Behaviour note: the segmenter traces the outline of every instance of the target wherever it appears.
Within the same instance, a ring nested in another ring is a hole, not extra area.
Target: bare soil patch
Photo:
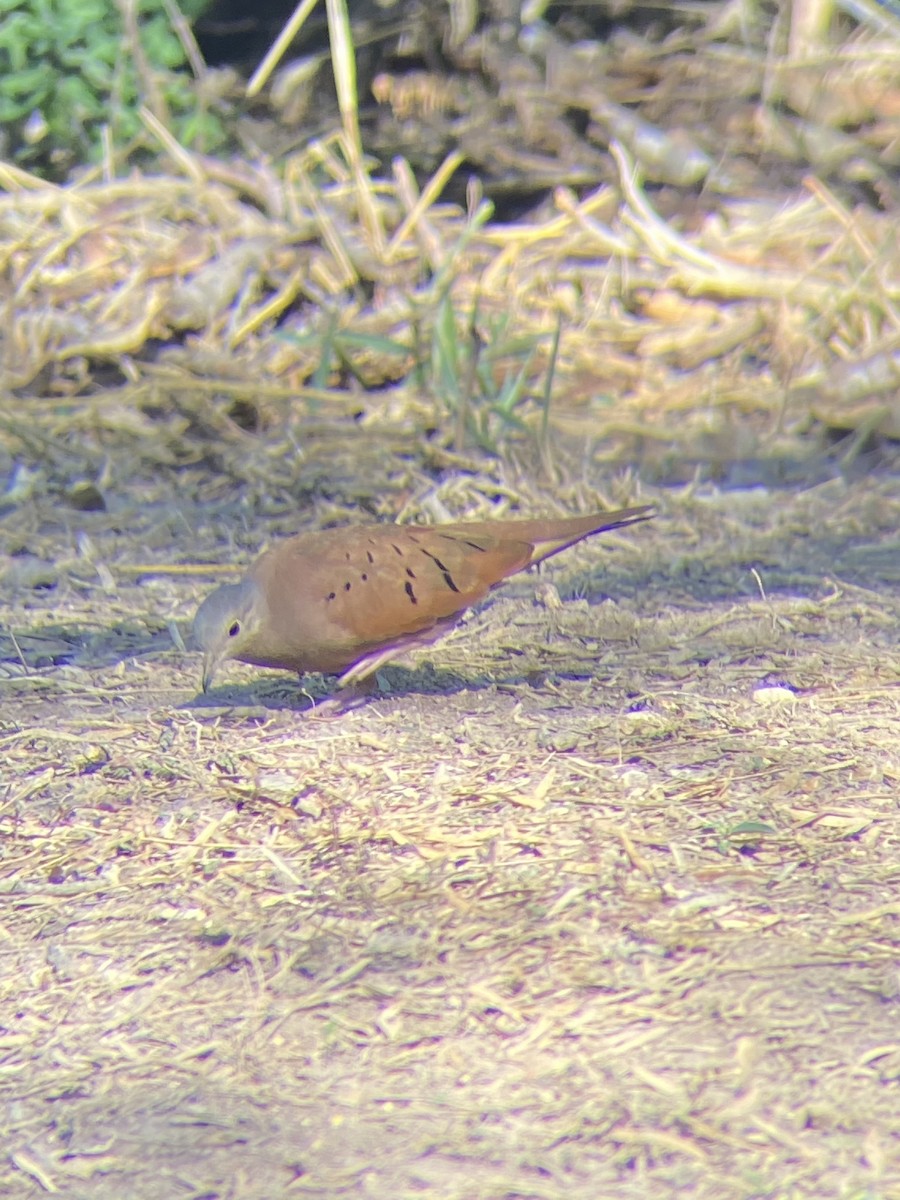
[[[26,1200],[51,1193],[82,1200],[311,1196],[487,1198],[628,1197],[900,1197],[898,987],[898,747],[897,202],[886,73],[892,40],[842,43],[824,89],[797,62],[780,64],[791,128],[835,128],[838,100],[857,116],[837,168],[802,148],[775,154],[764,38],[755,38],[758,70],[723,107],[742,35],[620,54],[615,98],[664,126],[700,78],[709,86],[692,119],[721,135],[714,182],[651,176],[618,112],[589,97],[594,121],[619,122],[595,169],[558,120],[572,105],[565,73],[540,129],[519,109],[518,170],[531,137],[565,150],[567,182],[524,222],[498,224],[487,209],[439,202],[454,162],[422,193],[401,162],[390,179],[363,178],[341,138],[305,147],[284,162],[211,163],[177,150],[159,177],[95,178],[52,189],[4,164],[0,219],[10,323],[0,427],[2,554],[0,561],[0,1192]],[[204,698],[188,626],[199,598],[279,535],[340,520],[472,518],[585,510],[653,500],[655,521],[589,543],[514,581],[427,654],[383,672],[379,697],[336,719],[316,711],[328,684],[231,665]],[[639,96],[624,87],[652,57],[658,83]],[[452,134],[451,105],[430,111]]]

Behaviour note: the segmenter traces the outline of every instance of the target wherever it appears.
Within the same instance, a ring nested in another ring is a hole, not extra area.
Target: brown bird
[[[430,526],[369,525],[340,527],[295,535],[261,554],[238,583],[221,585],[202,602],[194,620],[194,636],[204,654],[202,686],[207,691],[219,666],[229,658],[260,666],[339,675],[339,686],[360,683],[388,661],[412,648],[430,644],[453,626],[465,610],[482,599],[509,576],[546,559],[589,536],[650,518],[650,505],[570,518],[476,522]]]

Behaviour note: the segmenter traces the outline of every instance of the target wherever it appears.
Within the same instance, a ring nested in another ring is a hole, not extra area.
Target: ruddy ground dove
[[[476,522],[430,526],[367,525],[338,527],[295,535],[261,554],[238,583],[221,585],[201,603],[194,621],[194,636],[204,655],[202,685],[206,692],[218,667],[229,658],[260,666],[339,675],[340,686],[360,683],[387,662],[411,648],[430,644],[454,625],[464,611],[513,574],[542,561],[589,536],[650,518],[649,505],[570,518]]]

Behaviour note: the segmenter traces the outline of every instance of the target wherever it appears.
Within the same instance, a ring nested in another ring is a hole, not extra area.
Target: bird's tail
[[[654,514],[652,506],[647,505],[569,518],[551,519],[540,519],[515,523],[517,527],[517,536],[532,543],[534,549],[529,565],[534,565],[545,560],[592,535],[650,519]]]

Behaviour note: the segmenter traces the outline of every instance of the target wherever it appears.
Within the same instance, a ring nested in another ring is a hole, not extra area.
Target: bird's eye
[[[231,625],[228,630],[228,636],[232,638],[236,637],[240,632],[241,627],[239,622],[235,620]]]

